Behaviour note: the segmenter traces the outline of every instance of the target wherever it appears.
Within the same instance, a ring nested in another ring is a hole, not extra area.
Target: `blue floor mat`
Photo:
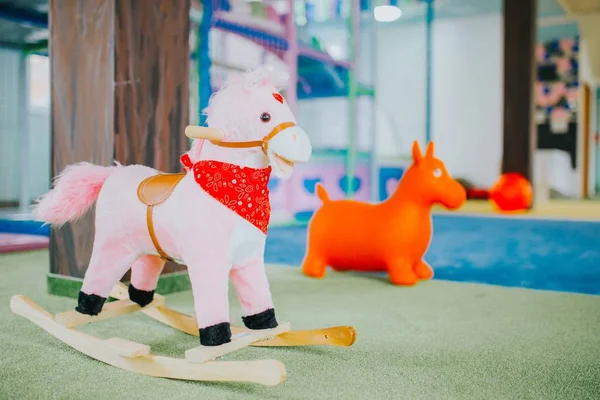
[[[44,225],[40,222],[35,221],[24,218],[19,218],[5,217],[0,219],[0,233],[23,234],[45,236],[49,236],[50,232],[50,229],[48,225]]]
[[[499,285],[600,295],[600,223],[587,222],[539,220],[529,219],[525,220],[481,217],[450,216],[436,215],[434,219],[434,237],[425,259],[435,268],[435,279],[492,284]],[[274,228],[269,230],[265,259],[267,263],[278,263],[299,266],[303,259],[306,243],[306,228],[302,227]]]

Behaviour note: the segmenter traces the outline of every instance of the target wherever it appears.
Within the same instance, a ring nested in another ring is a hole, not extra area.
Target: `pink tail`
[[[33,214],[36,220],[42,221],[55,226],[60,226],[67,222],[72,221],[80,217],[94,204],[105,181],[120,165],[107,167],[81,162],[66,167],[55,179],[54,188],[39,199],[33,210]]]

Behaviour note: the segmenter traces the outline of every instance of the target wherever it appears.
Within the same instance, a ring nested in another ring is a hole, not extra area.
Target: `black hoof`
[[[98,315],[101,311],[106,300],[106,298],[93,294],[89,295],[81,291],[80,290],[78,298],[78,304],[75,310],[80,313],[93,316]]]
[[[201,345],[206,346],[218,346],[222,344],[227,343],[231,341],[231,337],[230,322],[225,322],[214,325],[205,328],[199,329],[200,339]]]
[[[277,327],[278,325],[275,315],[274,309],[268,309],[260,313],[244,317],[242,319],[246,327],[253,330],[269,329]]]
[[[155,290],[149,291],[140,290],[136,288],[130,283],[128,290],[130,300],[136,303],[142,307],[146,306],[153,301]]]

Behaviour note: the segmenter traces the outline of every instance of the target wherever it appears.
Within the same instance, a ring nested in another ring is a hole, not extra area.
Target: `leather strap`
[[[231,148],[245,148],[260,147],[266,155],[268,148],[268,142],[279,133],[285,129],[295,126],[296,124],[292,122],[285,122],[278,125],[266,136],[262,140],[241,142],[231,142],[211,141],[212,144],[222,147]]]
[[[161,173],[149,177],[142,181],[138,187],[137,194],[140,201],[147,206],[147,216],[146,214],[148,232],[154,246],[161,258],[166,261],[174,261],[172,257],[168,256],[160,246],[156,237],[153,224],[153,210],[154,206],[161,204],[169,198],[177,185],[186,175],[186,173],[166,174]]]
[[[153,210],[154,206],[148,204],[147,209],[147,224],[149,235],[157,251],[161,258],[165,261],[175,261],[165,253],[158,242],[157,237],[156,239],[153,223]]]

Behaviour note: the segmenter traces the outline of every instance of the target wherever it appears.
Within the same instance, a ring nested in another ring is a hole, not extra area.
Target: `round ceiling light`
[[[376,21],[381,22],[391,22],[396,20],[400,18],[402,14],[402,10],[396,6],[386,5],[381,5],[383,6],[378,6],[374,8],[374,17]]]

